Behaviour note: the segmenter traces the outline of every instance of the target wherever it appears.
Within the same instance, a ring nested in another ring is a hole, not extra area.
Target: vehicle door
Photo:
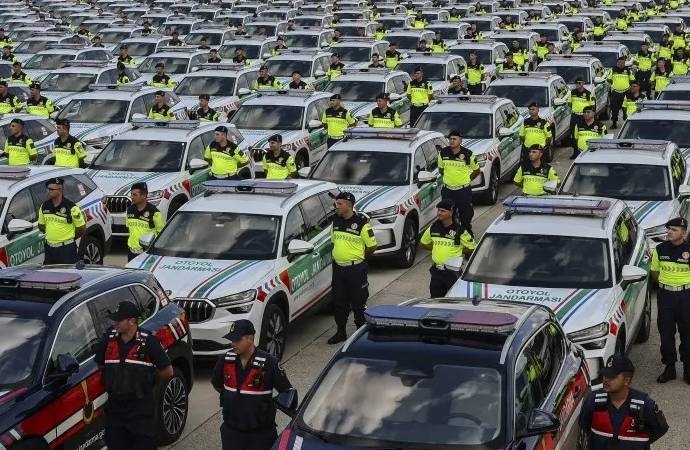
[[[2,236],[0,236],[0,267],[7,266],[15,266],[26,263],[43,263],[44,241],[37,227],[38,220],[37,213],[40,203],[35,200],[28,187],[21,190],[14,195],[7,199],[3,221]],[[35,226],[31,230],[13,234],[9,232],[8,226],[12,219],[25,220]],[[45,188],[41,182],[43,189],[43,197],[45,198]]]
[[[498,108],[495,117],[495,134],[498,140],[498,149],[502,161],[501,166],[501,178],[505,174],[513,170],[519,163],[521,150],[521,141],[519,135],[519,129],[522,122],[522,118],[516,108],[511,104],[507,104]],[[505,137],[499,137],[499,131],[502,128],[508,128],[512,133]]]
[[[45,389],[53,391],[56,398],[50,405],[52,412],[52,422],[43,436],[47,443],[52,446],[59,442],[63,449],[74,450],[94,445],[99,448],[103,445],[104,429],[105,421],[103,411],[107,396],[101,381],[101,374],[94,359],[100,337],[94,319],[87,302],[83,302],[68,312],[59,324],[53,341],[48,343],[51,347],[44,378]],[[74,373],[65,372],[58,362],[70,357],[79,366]]]
[[[435,175],[437,180],[421,185],[417,184],[420,212],[420,228],[421,228],[432,222],[436,216],[436,206],[441,195],[441,184],[439,183],[438,158],[438,152],[445,146],[442,139],[434,138],[423,143],[415,152],[415,183],[416,183],[418,152],[422,151],[425,164],[425,170]]]
[[[638,224],[627,208],[618,218],[614,226],[612,237],[612,245],[615,275],[614,293],[611,301],[616,302],[610,307],[614,311],[612,319],[611,331],[615,336],[624,318],[626,329],[626,342],[630,342],[642,319],[646,300],[647,279],[636,282],[622,281],[622,272],[625,265],[637,266],[645,270],[649,269],[650,257],[644,233],[640,232]]]
[[[301,255],[290,255],[287,250],[291,241],[296,239],[309,242],[309,235],[301,206],[296,204],[288,213],[284,223],[283,242],[282,248],[283,264],[279,269],[280,276],[290,295],[290,303],[289,307],[291,319],[307,304],[314,291],[315,287],[312,281],[312,267],[316,259],[312,256],[314,252]]]
[[[557,106],[552,102],[557,98],[567,99],[568,89],[565,81],[561,79],[556,79],[549,88],[551,100],[551,107],[553,111],[554,124],[555,130],[553,130],[553,140],[556,141],[556,140],[566,136],[569,130],[569,126],[572,112],[566,101],[565,105]]]
[[[186,164],[186,169],[189,174],[189,179],[191,186],[191,196],[193,197],[200,194],[204,191],[203,183],[209,179],[210,167],[199,169],[192,171],[190,167],[190,162],[194,159],[204,160],[204,155],[206,147],[214,140],[214,131],[210,131],[193,138],[188,145]]]
[[[321,159],[327,148],[327,132],[324,125],[311,129],[309,129],[308,123],[313,120],[321,121],[323,114],[328,107],[329,101],[326,97],[326,99],[320,99],[312,102],[307,105],[305,117],[304,127],[309,134],[309,164],[312,165]]]
[[[592,65],[592,70],[591,77],[593,88],[593,93],[595,97],[596,107],[596,111],[598,112],[606,105],[608,101],[609,85],[607,81],[599,83],[595,83],[595,77],[606,77],[606,71],[602,64],[598,61],[594,61]]]
[[[406,92],[410,79],[408,74],[393,76],[392,80],[394,92],[401,95],[401,98],[392,103],[392,107],[399,113],[401,120],[403,124],[408,124],[410,120],[410,108],[411,104]]]
[[[678,215],[686,218],[690,217],[690,198],[686,197],[679,197],[679,189],[681,184],[690,184],[690,181],[686,181],[687,175],[687,162],[683,157],[680,150],[676,149],[673,153],[671,159],[670,171],[673,185],[674,195],[678,202],[677,209],[678,207]],[[676,211],[676,207],[674,207],[674,212]]]

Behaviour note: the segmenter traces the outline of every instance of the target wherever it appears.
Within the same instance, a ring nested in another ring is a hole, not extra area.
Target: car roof
[[[302,93],[295,93],[285,90],[281,90],[274,94],[273,92],[259,92],[256,97],[251,98],[245,101],[242,105],[249,105],[268,104],[286,106],[304,106],[313,99],[318,98],[330,98],[331,94],[326,92],[317,91],[313,91]]]
[[[524,86],[522,85],[531,86],[547,86],[556,80],[562,78],[556,74],[551,74],[551,76],[537,76],[533,75],[517,76],[500,76],[490,83],[493,85],[509,85]],[[548,73],[547,71],[542,73]]]
[[[72,169],[46,165],[43,166],[27,166],[30,170],[30,174],[28,177],[19,179],[5,178],[0,177],[0,196],[9,195],[11,190],[17,190],[29,185],[33,184],[38,180],[48,179],[52,177],[73,174],[85,173],[82,169]]]
[[[214,122],[200,122],[198,126],[187,128],[150,127],[138,127],[114,136],[112,140],[129,140],[154,139],[162,141],[177,142],[185,142],[193,136],[209,131],[214,130],[218,124]]]
[[[493,112],[499,107],[508,103],[513,103],[509,100],[501,97],[495,97],[494,101],[490,101],[487,96],[483,96],[482,101],[462,101],[455,98],[451,98],[447,100],[442,100],[427,107],[426,111],[431,112],[468,112],[485,113],[489,114]]]
[[[602,163],[634,164],[666,166],[671,158],[671,151],[664,154],[660,152],[630,152],[625,150],[615,149],[601,149],[594,152],[583,152],[573,164]]]
[[[405,63],[410,62],[418,62],[431,63],[444,64],[451,60],[464,59],[459,55],[448,53],[444,53],[442,54],[413,54],[406,58],[400,61]]]
[[[336,82],[345,80],[380,81],[382,82],[387,80],[394,76],[407,75],[407,72],[396,70],[387,71],[385,68],[378,71],[359,71],[358,69],[344,69],[343,74],[335,78],[330,82]],[[367,69],[360,69],[363,70],[369,70]]]
[[[242,212],[250,214],[267,215],[274,216],[281,213],[285,213],[296,203],[309,196],[328,190],[336,190],[338,185],[323,181],[299,179],[290,179],[289,183],[297,185],[297,189],[295,193],[288,195],[254,194],[236,193],[216,193],[194,198],[179,209],[180,211],[189,212]]]
[[[416,137],[409,139],[398,139],[386,137],[378,137],[346,138],[334,144],[328,151],[359,151],[414,154],[414,152],[422,142],[426,142],[429,138],[438,137],[443,137],[443,133],[425,130],[418,130]],[[409,131],[413,129],[405,129]]]
[[[690,121],[690,111],[670,110],[642,110],[627,118],[628,121],[643,120],[662,120],[685,121]]]

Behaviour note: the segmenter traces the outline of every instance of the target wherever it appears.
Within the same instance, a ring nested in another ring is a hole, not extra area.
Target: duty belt
[[[669,291],[678,292],[686,290],[690,290],[690,284],[681,285],[677,286],[666,285],[661,283],[659,283],[659,288]]]
[[[75,240],[74,239],[70,239],[65,241],[53,243],[46,241],[46,245],[50,246],[48,247],[58,248],[64,246],[69,245],[75,242]]]
[[[221,175],[215,174],[212,173],[212,176],[216,178],[222,179],[229,178],[236,175],[236,173],[231,174],[229,173]]]
[[[444,264],[433,264],[432,267],[438,270],[448,271],[453,272],[460,272],[458,271],[447,268]]]
[[[143,249],[139,248],[140,249],[135,249],[129,248],[129,251],[133,254],[134,254],[138,255],[143,253]]]
[[[460,190],[470,186],[471,184],[472,183],[467,183],[467,184],[455,186],[444,185],[444,187],[450,190]]]
[[[360,264],[361,263],[365,261],[363,260],[355,260],[357,261],[340,262],[334,261],[335,264],[342,267],[346,267]]]
[[[429,104],[430,103],[425,103],[423,104],[412,104],[413,107],[419,107],[428,106]]]

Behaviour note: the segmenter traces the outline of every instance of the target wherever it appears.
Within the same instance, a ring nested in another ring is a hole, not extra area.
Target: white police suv
[[[477,297],[499,300],[509,300],[546,306],[553,311],[571,340],[579,344],[584,350],[593,380],[598,378],[604,363],[613,352],[625,352],[634,341],[642,342],[648,340],[651,324],[651,299],[647,273],[651,252],[643,230],[624,201],[599,197],[577,196],[512,197],[505,200],[506,212],[491,224],[479,243],[460,278],[449,292],[449,296]]]
[[[258,331],[258,345],[280,358],[284,354],[287,324],[301,315],[330,292],[332,274],[330,229],[334,214],[332,195],[337,194],[337,185],[328,182],[308,180],[293,180],[286,182],[253,180],[241,181],[223,181],[205,182],[206,193],[182,206],[152,243],[150,233],[141,238],[146,252],[130,262],[127,267],[151,271],[172,299],[186,311],[193,331],[193,349],[196,356],[222,354],[230,348],[230,342],[225,339],[229,323],[239,319],[250,319]]]

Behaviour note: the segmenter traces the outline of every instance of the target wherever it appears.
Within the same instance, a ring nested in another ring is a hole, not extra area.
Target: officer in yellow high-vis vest
[[[389,107],[388,102],[388,95],[384,93],[377,95],[376,99],[377,107],[372,110],[368,117],[367,123],[370,127],[377,128],[397,128],[402,127],[402,121],[397,111]]]
[[[10,93],[8,89],[8,83],[4,80],[0,80],[0,114],[19,113],[24,106],[24,104],[17,96]]]
[[[402,57],[401,53],[397,49],[397,43],[392,41],[389,45],[389,49],[385,52],[384,57],[385,64],[387,68],[391,69],[395,69],[398,65]]]
[[[238,175],[238,170],[249,163],[248,156],[239,148],[237,144],[227,139],[228,129],[224,126],[218,126],[215,130],[214,137],[214,141],[205,148],[204,159],[211,164],[211,178],[216,179],[232,179],[236,180],[240,179]]]
[[[87,155],[85,151],[83,143],[70,134],[70,122],[66,119],[56,119],[56,128],[58,136],[54,142],[52,151],[55,156],[55,166],[64,167],[76,168],[84,166],[84,160]]]
[[[44,259],[44,264],[75,264],[78,259],[78,251],[76,240],[85,234],[86,226],[86,221],[80,207],[68,199],[64,197],[64,180],[59,177],[48,179],[45,184],[48,192],[48,199],[40,207],[38,211],[38,225],[39,231],[45,234]]]
[[[410,115],[410,123],[413,127],[418,118],[428,106],[433,96],[433,87],[429,81],[425,80],[424,75],[423,67],[416,67],[414,70],[414,75],[407,87],[406,93],[411,102]]]
[[[641,94],[640,83],[636,80],[631,82],[630,89],[626,93],[624,97],[623,103],[623,107],[626,113],[628,118],[637,112],[637,102],[640,101],[646,100],[646,96],[642,93]]]
[[[574,138],[574,133],[575,127],[582,117],[585,107],[590,106],[595,107],[595,97],[589,90],[585,88],[585,83],[583,78],[579,77],[576,80],[576,88],[572,90],[568,101],[572,111],[569,135],[572,139],[573,152],[570,159],[574,159],[577,154],[577,144]]]
[[[175,118],[171,107],[166,104],[165,99],[165,91],[156,91],[154,98],[154,103],[148,113],[148,118],[151,119],[162,121],[174,120]]]
[[[634,76],[631,70],[625,66],[626,61],[626,57],[619,57],[615,66],[609,74],[608,79],[611,85],[611,103],[610,107],[611,111],[611,120],[612,122],[611,129],[616,129],[618,120],[619,114],[622,109],[623,98],[630,87],[630,83],[634,80]],[[625,110],[623,110],[623,119],[624,121],[627,117]]]
[[[473,152],[462,145],[463,139],[459,131],[453,129],[448,136],[449,145],[441,150],[438,155],[437,164],[442,177],[443,183],[441,194],[442,198],[451,200],[454,204],[455,212],[464,228],[472,233],[472,220],[474,213],[472,199],[471,181],[480,175],[480,167]]]
[[[344,136],[346,129],[355,125],[356,121],[352,116],[349,110],[342,107],[341,102],[342,98],[340,94],[333,94],[330,98],[330,106],[323,113],[321,121],[325,126],[328,134],[327,141],[327,147],[329,148],[335,143],[344,138]]]
[[[515,175],[513,181],[517,186],[521,188],[524,195],[533,196],[539,196],[547,194],[542,186],[548,181],[559,181],[555,168],[543,160],[544,150],[540,145],[535,144],[530,147],[527,160],[522,162]]]
[[[161,213],[156,206],[148,202],[148,185],[144,182],[139,182],[133,184],[130,190],[131,205],[127,208],[126,215],[126,227],[129,234],[127,242],[128,250],[128,262],[135,258],[144,251],[139,241],[144,234],[151,233],[155,236],[159,234],[165,225],[165,221]]]
[[[479,62],[477,54],[475,50],[471,50],[468,54],[468,59],[466,69],[467,86],[468,90],[471,95],[481,95],[483,91],[483,82],[485,79],[485,70],[484,65]]]
[[[575,157],[580,153],[588,150],[587,140],[598,138],[604,138],[607,132],[606,127],[604,124],[596,120],[594,116],[594,107],[588,105],[584,110],[582,120],[576,125],[574,133],[577,145]]]
[[[550,145],[552,137],[551,126],[549,122],[539,116],[539,107],[537,103],[533,102],[528,105],[528,112],[529,116],[524,120],[520,128],[519,133],[522,143],[522,154],[521,161],[528,160],[528,153],[530,148],[534,145],[539,145],[543,150]]]
[[[8,163],[10,166],[27,165],[37,160],[37,151],[31,138],[30,138],[23,133],[24,121],[15,117],[10,123],[9,128],[10,134],[5,141],[2,153],[8,157]]]
[[[26,110],[28,114],[49,118],[54,111],[54,107],[52,101],[46,97],[41,95],[41,87],[39,83],[32,83],[30,87],[30,96],[26,102]]]
[[[284,180],[288,178],[297,178],[297,169],[294,158],[290,153],[282,148],[282,136],[279,134],[274,134],[268,138],[269,148],[263,157],[263,165],[265,176],[267,180]]]

